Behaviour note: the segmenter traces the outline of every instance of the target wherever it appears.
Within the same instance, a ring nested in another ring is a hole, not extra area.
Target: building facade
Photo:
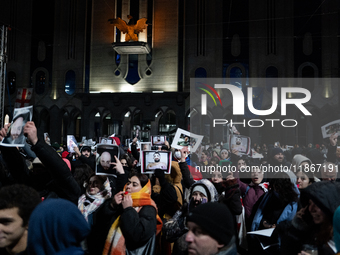
[[[190,128],[190,121],[198,110],[194,101],[190,102],[190,78],[207,78],[214,77],[223,78],[226,83],[236,84],[241,87],[253,86],[262,88],[263,93],[262,108],[267,109],[271,104],[271,84],[249,84],[249,79],[259,77],[276,78],[336,78],[339,74],[340,3],[336,0],[326,1],[241,0],[236,2],[229,0],[191,0],[181,1],[149,0],[67,0],[14,0],[1,2],[0,22],[10,27],[8,34],[8,49],[6,103],[5,112],[11,114],[18,88],[33,88],[34,119],[40,135],[48,131],[52,141],[63,142],[68,134],[74,134],[80,141],[83,136],[94,138],[115,133],[124,140],[131,137],[131,130],[139,127],[147,134],[145,138],[159,133],[172,136],[178,127],[185,129]],[[311,117],[303,117],[298,109],[289,110],[289,117],[299,119],[299,127],[294,129],[274,128],[241,128],[242,133],[254,137],[254,143],[279,141],[286,144],[305,143],[319,143],[322,138],[319,127],[340,117],[338,102],[339,92],[337,84],[315,84],[297,84],[311,91],[312,98],[306,107],[313,113]],[[119,17],[128,22],[127,15],[131,15],[135,21],[147,17],[148,28],[139,34],[139,41],[149,44],[150,52],[146,54],[119,54],[113,48],[113,43],[125,42],[125,35],[108,21]],[[224,127],[219,134],[213,131],[210,123],[205,128],[205,142],[217,142],[224,139]],[[220,109],[210,109],[207,118],[211,120],[216,112],[223,112],[226,118],[232,118],[232,99]],[[277,118],[280,108],[271,118]]]

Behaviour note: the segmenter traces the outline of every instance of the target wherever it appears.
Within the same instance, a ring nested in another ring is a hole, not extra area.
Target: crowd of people
[[[176,254],[228,255],[275,254],[290,255],[294,254],[327,255],[340,253],[340,187],[337,176],[340,159],[340,152],[337,148],[337,133],[332,134],[328,144],[287,147],[277,142],[260,146],[254,143],[252,147],[261,157],[253,157],[243,154],[236,148],[231,149],[227,143],[201,145],[196,152],[190,152],[186,146],[181,149],[172,148],[168,142],[158,149],[172,152],[171,171],[167,175],[162,167],[151,168],[153,174],[142,174],[139,162],[140,152],[137,146],[137,138],[132,140],[131,150],[124,151],[117,137],[112,138],[120,148],[120,157],[107,161],[104,154],[99,157],[87,143],[74,146],[74,153],[56,143],[48,144],[37,136],[37,129],[34,122],[28,121],[23,129],[30,152],[26,153],[24,148],[0,147],[0,254],[28,254],[32,255],[73,254],[78,255],[148,254],[165,255]],[[96,175],[96,164],[102,161],[105,167],[112,168],[115,175]],[[9,124],[0,130],[0,140],[6,136]]]

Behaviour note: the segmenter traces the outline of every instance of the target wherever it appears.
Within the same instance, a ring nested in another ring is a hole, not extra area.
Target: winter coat
[[[158,214],[162,219],[165,214],[167,218],[171,218],[174,214],[182,205],[184,201],[182,183],[181,185],[182,174],[179,166],[177,162],[173,161],[171,163],[171,171],[170,175],[163,175],[162,178],[159,178],[159,184],[153,185],[153,189],[152,198],[157,205],[158,209]]]
[[[266,193],[261,201],[257,210],[255,213],[252,223],[251,227],[251,231],[255,231],[260,229],[260,223],[262,219],[263,215],[263,211],[265,207],[269,206],[271,205],[267,202],[271,200],[269,199],[278,199],[272,196],[276,196],[273,192],[269,192],[267,193]],[[277,224],[281,222],[282,221],[288,220],[288,221],[292,220],[296,213],[298,204],[297,202],[291,202],[284,207],[282,212],[275,224]],[[273,224],[275,223],[271,222],[269,223]]]
[[[186,254],[187,247],[187,243],[185,241],[186,234],[188,230],[186,226],[186,217],[189,212],[191,208],[190,200],[193,188],[197,185],[202,185],[205,189],[207,193],[208,197],[207,196],[208,202],[217,202],[218,198],[218,193],[214,186],[210,181],[206,179],[202,179],[194,183],[190,188],[187,194],[186,199],[187,203],[184,204],[180,210],[176,212],[173,218],[172,218],[163,225],[163,233],[169,242],[176,242],[173,249],[173,253],[178,255],[182,254]]]
[[[27,253],[30,255],[47,255],[52,254],[75,255],[83,255],[85,254],[81,247],[81,243],[89,233],[90,229],[86,221],[83,216],[75,205],[68,201],[63,199],[49,199],[39,204],[31,214],[29,224],[27,246]]]
[[[12,176],[17,183],[24,184],[33,187],[38,191],[43,198],[58,197],[66,199],[77,205],[81,190],[79,186],[72,175],[71,171],[67,165],[53,148],[40,139],[36,144],[31,147],[32,150],[37,156],[43,165],[39,164],[33,167],[33,171],[29,171],[24,159],[16,148],[9,148],[5,147],[1,148],[3,157]]]
[[[237,178],[238,182],[240,191],[243,198],[242,202],[245,210],[245,214],[246,220],[250,218],[252,211],[253,207],[258,200],[264,193],[268,192],[268,183],[254,184],[251,182],[249,185],[244,183],[238,179]]]
[[[304,202],[303,207],[306,207],[305,212],[302,217],[295,216],[292,222],[283,222],[277,225],[274,233],[277,232],[281,243],[280,251],[282,255],[294,254],[301,251],[302,245],[307,243],[316,245],[316,241],[315,239],[316,235],[319,231],[319,225],[315,225],[308,209],[307,203],[310,198],[326,215],[332,222],[334,213],[340,204],[340,188],[338,183],[326,181],[316,182],[306,188],[303,193],[305,197],[303,198]],[[325,243],[317,245],[319,254],[326,255],[335,253],[326,242]]]

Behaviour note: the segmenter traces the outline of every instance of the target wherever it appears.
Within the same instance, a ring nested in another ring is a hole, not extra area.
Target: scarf
[[[126,253],[125,239],[122,233],[120,226],[120,217],[119,215],[112,225],[109,231],[105,244],[104,249],[102,255],[125,255]],[[151,184],[149,179],[148,182],[141,190],[137,192],[131,193],[131,197],[133,201],[133,208],[138,207],[137,214],[141,210],[143,206],[149,205],[153,206],[158,213],[157,207],[155,203],[151,198]],[[157,213],[157,220],[156,235],[161,231],[163,224],[160,218]],[[126,186],[125,184],[124,191],[125,191]]]
[[[269,183],[268,182],[264,182],[257,185],[262,188],[264,192],[268,192]],[[254,186],[256,185],[252,182],[248,185],[250,186]]]
[[[87,190],[85,195],[84,193],[78,200],[78,207],[81,212],[87,221],[88,221],[88,216],[99,208],[100,206],[106,199],[111,197],[111,189],[110,184],[108,178],[104,183],[104,190],[101,191],[94,195],[89,195]],[[107,192],[106,196],[104,198],[103,193]],[[90,202],[89,204],[85,206],[85,202]]]

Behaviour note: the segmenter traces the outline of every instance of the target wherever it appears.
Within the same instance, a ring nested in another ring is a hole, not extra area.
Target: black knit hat
[[[199,205],[191,211],[187,217],[187,222],[192,222],[198,225],[213,238],[221,244],[228,245],[230,241],[234,235],[235,231],[233,221],[233,217],[231,213],[226,205],[215,202],[207,202],[209,203]]]
[[[91,152],[91,147],[89,146],[85,146],[87,145],[83,146],[81,149],[81,152],[85,150],[87,150]]]
[[[271,155],[272,157],[280,153],[283,153],[283,150],[281,148],[277,147],[278,148],[273,148],[271,151]]]
[[[308,186],[305,190],[306,190],[305,195],[310,199],[325,213],[332,222],[333,218],[333,215],[338,206],[340,206],[340,184],[336,182],[324,181],[320,181],[322,182],[314,182],[313,184]]]

